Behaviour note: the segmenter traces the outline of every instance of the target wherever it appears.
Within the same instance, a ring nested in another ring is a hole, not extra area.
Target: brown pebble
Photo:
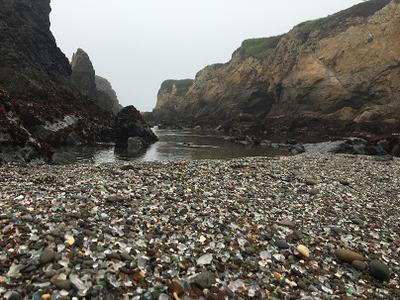
[[[335,256],[340,260],[344,262],[351,263],[354,261],[362,261],[366,260],[366,258],[360,254],[355,252],[351,250],[345,249],[337,249],[335,252]]]
[[[352,266],[356,269],[360,271],[364,271],[368,268],[368,264],[367,263],[363,261],[356,260],[352,262]]]

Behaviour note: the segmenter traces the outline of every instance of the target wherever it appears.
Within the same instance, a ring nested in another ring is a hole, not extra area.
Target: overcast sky
[[[248,38],[272,36],[286,32],[295,25],[303,21],[323,17],[361,2],[361,0],[282,0],[276,1],[266,0],[114,0],[52,0],[52,30],[57,40],[58,45],[69,58],[78,47],[83,48],[90,56],[98,75],[105,77],[111,82],[123,106],[132,104],[142,111],[150,111],[155,105],[157,93],[160,85],[166,79],[176,79],[193,78],[200,69],[210,64],[228,61],[234,50],[238,48],[243,40]]]

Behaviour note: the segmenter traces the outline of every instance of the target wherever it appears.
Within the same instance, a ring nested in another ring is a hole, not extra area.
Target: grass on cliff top
[[[183,80],[167,80],[162,83],[161,88],[163,90],[173,91],[172,90],[172,89],[175,84],[177,91],[177,96],[182,96],[186,94],[189,89],[193,84],[194,80],[192,79],[185,79]]]
[[[243,42],[240,48],[240,54],[245,58],[252,57],[260,59],[262,59],[266,57],[272,53],[274,49],[277,45],[281,37],[282,36],[276,36],[278,37],[260,38],[250,39],[243,41]]]
[[[368,17],[380,10],[392,1],[390,0],[370,0],[356,5],[350,8],[329,16],[324,18],[308,21],[300,24],[294,27],[302,33],[308,35],[313,32],[318,30],[322,35],[326,35],[333,31],[334,29],[347,19],[351,18],[364,17]],[[399,2],[400,0],[394,0]]]

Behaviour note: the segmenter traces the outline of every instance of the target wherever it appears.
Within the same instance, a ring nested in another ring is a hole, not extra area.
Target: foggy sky
[[[90,56],[98,75],[105,77],[111,82],[122,104],[127,105],[134,104],[140,111],[150,111],[155,105],[158,90],[162,82],[167,79],[176,79],[193,78],[198,71],[209,64],[226,62],[245,38],[264,37],[285,33],[300,22],[323,17],[361,2],[361,0],[283,0],[277,1],[265,0],[102,0],[51,0],[52,12],[51,16],[52,30],[57,40],[58,45],[69,59],[78,47],[83,48]]]

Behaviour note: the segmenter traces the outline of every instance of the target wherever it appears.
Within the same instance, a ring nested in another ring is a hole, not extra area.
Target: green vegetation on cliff
[[[257,38],[245,40],[242,44],[239,50],[241,55],[245,58],[252,57],[262,59],[266,57],[271,54],[277,45],[281,38],[281,36],[275,36],[277,37],[261,38]]]
[[[364,17],[368,17],[372,15],[387,5],[392,0],[373,0],[364,2],[345,10],[327,17],[309,21],[302,23],[295,27],[300,33],[308,35],[312,32],[319,31],[320,35],[325,36],[329,34],[334,32],[335,28],[340,25],[345,23],[345,19],[346,20],[350,18]]]
[[[193,79],[186,79],[182,80],[167,80],[163,82],[161,86],[161,90],[166,90],[170,92],[172,91],[173,87],[174,86],[175,86],[177,90],[176,95],[178,96],[182,96],[186,94],[189,89],[192,85],[194,81]]]

